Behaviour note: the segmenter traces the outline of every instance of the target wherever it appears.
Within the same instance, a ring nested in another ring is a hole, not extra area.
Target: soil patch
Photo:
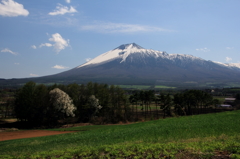
[[[0,132],[0,141],[9,140],[25,138],[39,137],[44,136],[57,135],[59,134],[72,133],[76,131],[55,131],[39,130],[22,130],[20,131],[8,132],[4,131],[6,132]]]

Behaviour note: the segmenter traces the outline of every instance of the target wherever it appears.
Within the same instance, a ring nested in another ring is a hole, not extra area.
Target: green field
[[[155,88],[160,89],[175,89],[177,87],[172,87],[161,85],[156,85]]]
[[[34,138],[3,141],[0,142],[0,158],[74,158],[128,158],[185,158],[189,157],[194,158],[210,158],[213,156],[226,154],[233,158],[240,158],[240,111],[231,111],[222,113],[210,114],[171,118],[157,120],[126,125],[106,125],[86,126],[64,129],[51,129],[54,130],[73,130],[78,132],[67,134]]]
[[[126,89],[140,89],[138,90],[144,89],[148,89],[152,86],[148,85],[117,85],[121,88]]]
[[[222,104],[223,104],[225,100],[225,98],[228,98],[225,96],[213,96],[213,99],[218,99],[221,105]]]
[[[153,86],[149,85],[117,85],[121,88],[126,89],[136,89],[140,90],[145,89],[174,89],[177,87],[173,87],[162,85],[151,85]]]

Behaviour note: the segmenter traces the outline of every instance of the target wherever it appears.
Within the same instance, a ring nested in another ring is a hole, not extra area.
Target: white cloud
[[[65,0],[67,4],[68,3],[71,3],[71,0]]]
[[[52,12],[49,13],[49,15],[63,15],[67,13],[74,13],[78,11],[73,7],[71,5],[69,9],[67,6],[64,6],[60,4],[59,3],[57,7],[56,5],[56,9]]]
[[[88,62],[92,59],[90,58],[87,58],[85,59],[87,63]]]
[[[171,32],[171,30],[169,30],[157,27],[141,25],[133,24],[114,23],[103,23],[99,22],[101,23],[96,23],[92,25],[88,25],[82,26],[79,28],[82,30],[87,30],[100,32],[107,33],[127,33],[144,32],[167,32],[165,31]]]
[[[39,46],[40,48],[44,46],[48,47],[52,47],[53,45],[49,43],[43,43]]]
[[[23,5],[18,3],[13,0],[2,0],[0,4],[0,15],[5,16],[11,17],[22,16],[28,16],[29,13],[28,10],[24,9],[24,6]]]
[[[51,38],[49,38],[49,41],[53,42],[53,44],[51,43],[43,43],[39,45],[39,48],[44,47],[54,47],[54,50],[58,53],[62,50],[69,46],[69,40],[70,39],[66,40],[63,38],[62,37],[59,33],[55,33],[54,35],[53,33]]]
[[[210,50],[209,49],[205,47],[205,48],[196,49],[196,51],[198,51],[209,52]]]
[[[56,65],[51,68],[60,69],[65,69],[69,68],[61,65]]]
[[[52,34],[52,38],[49,39],[49,41],[55,42],[53,45],[54,48],[57,53],[69,46],[69,40],[66,41],[63,37],[62,39],[62,36],[58,33],[54,33],[56,34]]]
[[[31,73],[30,72],[30,76],[33,77],[38,77],[39,75]]]
[[[36,49],[38,48],[34,45],[32,45],[31,48]]]
[[[229,57],[228,57],[227,56],[225,60],[228,62],[229,62],[233,59]]]
[[[20,65],[20,63],[13,63],[16,65]]]
[[[11,53],[11,54],[16,55],[19,53],[15,52],[14,52],[7,48],[4,49],[0,51],[2,52]]]
[[[234,47],[227,47],[225,48],[229,50],[234,49]]]

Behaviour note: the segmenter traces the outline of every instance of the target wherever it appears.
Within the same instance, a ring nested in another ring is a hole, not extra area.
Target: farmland
[[[145,89],[176,89],[176,87],[174,87],[163,85],[117,85],[121,88],[125,89],[129,89],[142,90]]]
[[[240,111],[231,111],[228,112],[209,114],[189,116],[162,119],[125,125],[93,125],[69,128],[55,129],[50,129],[56,131],[79,131],[71,133],[53,136],[49,136],[34,138],[12,140],[0,142],[0,150],[1,154],[0,158],[24,158],[28,157],[33,158],[95,158],[172,158],[210,158],[218,155],[228,157],[236,158],[240,156]]]
[[[152,86],[148,85],[117,85],[121,88],[126,89],[138,89],[139,90],[144,89],[148,89]]]

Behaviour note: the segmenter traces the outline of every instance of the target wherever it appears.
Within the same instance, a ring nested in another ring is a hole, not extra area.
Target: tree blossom
[[[92,117],[94,117],[99,111],[102,107],[99,103],[99,99],[96,98],[95,95],[91,95],[88,100],[89,100],[89,103],[92,108],[93,106],[94,112],[92,113]]]
[[[56,88],[54,89],[49,92],[50,96],[50,100],[53,104],[53,105],[55,108],[68,116],[70,116],[70,114],[73,118],[75,116],[74,112],[76,109],[76,108],[73,103],[72,99],[63,91],[58,88]]]
[[[89,98],[89,102],[92,107],[96,108],[96,110],[103,108],[102,107],[99,103],[99,99],[98,99],[93,95],[92,94]]]

